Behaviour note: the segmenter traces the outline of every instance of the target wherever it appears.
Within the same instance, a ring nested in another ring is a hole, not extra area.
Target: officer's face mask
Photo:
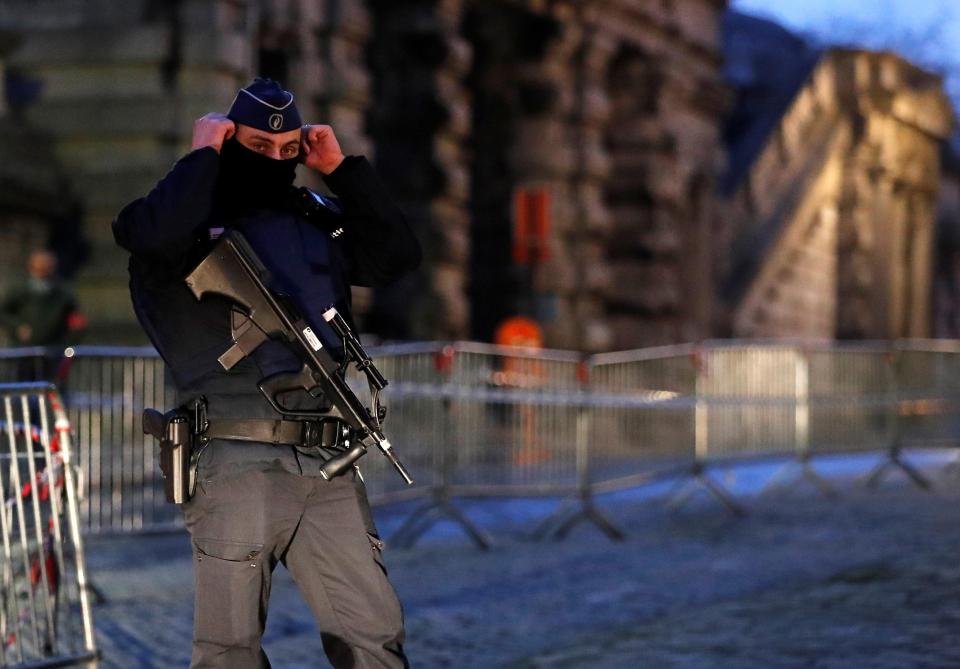
[[[298,158],[278,160],[260,154],[244,146],[233,137],[223,142],[220,154],[220,168],[216,190],[217,203],[227,209],[245,209],[278,206],[283,203],[294,180]]]

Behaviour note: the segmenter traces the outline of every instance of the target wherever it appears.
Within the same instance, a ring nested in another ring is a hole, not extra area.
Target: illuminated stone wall
[[[732,250],[727,275],[728,332],[738,337],[801,336],[856,338],[924,337],[930,335],[935,213],[940,181],[940,143],[951,133],[952,113],[942,92],[941,81],[892,54],[834,50],[824,55],[775,128],[729,204],[722,233],[729,237]]]

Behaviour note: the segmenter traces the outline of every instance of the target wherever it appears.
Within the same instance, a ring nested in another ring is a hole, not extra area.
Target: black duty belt
[[[307,421],[293,420],[243,419],[217,418],[209,420],[209,424],[202,436],[210,439],[214,438],[269,443],[277,445],[287,445],[318,446],[328,448],[341,446],[350,432],[345,422],[337,420]]]

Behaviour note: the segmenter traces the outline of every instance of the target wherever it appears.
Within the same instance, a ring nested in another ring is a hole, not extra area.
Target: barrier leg
[[[417,507],[404,521],[399,528],[392,533],[388,540],[392,544],[402,546],[406,546],[407,536],[418,524],[424,516],[431,514],[436,506],[432,499]]]
[[[435,493],[433,498],[413,511],[400,527],[389,537],[389,542],[399,547],[407,548],[412,547],[421,536],[435,524],[445,519],[457,523],[480,550],[488,550],[492,545],[493,541],[471,521],[465,515],[461,510],[451,503],[446,494]]]
[[[538,525],[533,534],[534,540],[539,541],[549,537],[556,540],[562,540],[572,528],[582,521],[587,521],[591,522],[612,541],[623,541],[626,535],[604,514],[595,505],[591,495],[581,495],[574,499],[566,499],[557,510]]]
[[[553,536],[557,541],[563,539],[573,527],[581,521],[590,521],[609,538],[615,541],[623,541],[625,537],[624,533],[606,516],[597,508],[591,499],[584,499],[579,510],[569,515],[567,519],[554,531]]]
[[[865,485],[871,489],[875,489],[887,471],[893,468],[900,469],[919,488],[925,490],[930,490],[932,486],[931,482],[914,467],[902,459],[900,449],[892,449],[885,460],[876,466],[872,471],[868,473],[865,479]]]
[[[736,516],[741,517],[746,515],[746,511],[734,498],[732,494],[708,475],[702,463],[696,463],[693,468],[690,476],[683,479],[674,493],[669,498],[666,506],[670,509],[677,509],[689,500],[697,490],[703,489],[715,497],[729,511]]]
[[[839,495],[835,488],[822,476],[815,470],[807,458],[802,458],[789,461],[777,470],[761,490],[759,494],[764,494],[784,484],[791,478],[796,478],[808,481],[812,484],[826,497],[830,499],[836,499]]]
[[[562,519],[576,512],[578,507],[577,500],[573,498],[564,498],[555,511],[542,520],[532,532],[531,537],[534,541],[540,541],[549,536],[553,536]]]

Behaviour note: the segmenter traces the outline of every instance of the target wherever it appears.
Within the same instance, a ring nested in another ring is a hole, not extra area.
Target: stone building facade
[[[110,222],[125,203],[147,192],[188,146],[193,120],[210,109],[222,108],[235,92],[236,84],[252,67],[245,13],[234,3],[84,0],[13,0],[0,3],[0,28],[17,33],[20,45],[9,54],[8,69],[40,90],[36,100],[24,110],[25,121],[52,140],[55,154],[65,167],[71,187],[81,199],[84,209],[84,230],[91,248],[90,257],[75,281],[80,303],[91,324],[88,340],[108,343],[145,341],[132,313],[127,286],[125,253],[113,243]]]
[[[749,86],[723,70],[732,46],[723,42],[726,0],[125,0],[5,0],[0,6],[0,28],[17,33],[20,46],[10,53],[9,66],[42,92],[25,112],[30,123],[49,135],[83,202],[92,253],[77,286],[93,327],[89,338],[109,343],[143,340],[128,308],[124,254],[112,244],[109,222],[123,204],[147,190],[188,147],[193,120],[208,111],[226,109],[237,88],[256,74],[272,76],[297,92],[304,118],[331,124],[346,152],[367,154],[408,216],[426,250],[422,270],[389,290],[356,292],[364,329],[388,338],[491,338],[498,323],[515,314],[531,315],[543,326],[548,346],[596,351],[686,341],[722,334],[880,334],[890,319],[911,333],[929,306],[902,314],[901,297],[925,291],[919,263],[930,244],[931,191],[939,165],[935,147],[947,123],[936,81],[892,55],[837,52],[815,57],[768,119],[740,119],[754,141],[736,147],[724,119],[750,96]],[[536,259],[516,261],[518,201],[541,192],[549,213]],[[892,201],[897,207],[867,241],[860,230]],[[909,277],[897,280],[876,270],[893,258]],[[889,230],[906,228],[904,246],[886,248]],[[891,313],[876,320],[877,305]],[[817,144],[805,139],[815,126]]]
[[[11,33],[0,33],[0,146],[2,150],[0,165],[0,297],[25,280],[27,259],[32,251],[47,248],[54,250],[60,258],[59,272],[67,279],[71,278],[85,258],[85,246],[79,233],[82,219],[81,204],[73,192],[66,170],[55,156],[53,144],[48,137],[24,117],[23,106],[33,97],[33,91],[14,77],[5,76],[6,56],[19,45],[17,36]],[[5,329],[0,331],[0,345],[7,345]]]
[[[388,337],[488,337],[501,319],[525,310],[542,321],[548,345],[597,349],[709,335],[709,233],[713,210],[710,196],[724,162],[719,127],[724,104],[718,24],[725,3],[713,0],[573,2],[461,0],[177,0],[129,0],[9,0],[0,9],[0,26],[17,31],[24,39],[10,59],[17,71],[40,82],[44,93],[28,112],[32,123],[51,134],[87,207],[86,228],[94,253],[79,282],[81,297],[102,340],[138,337],[127,302],[122,253],[112,245],[108,223],[122,204],[146,190],[186,148],[193,119],[210,109],[225,109],[238,86],[256,72],[276,77],[298,92],[305,116],[332,124],[347,151],[369,155],[414,223],[428,253],[421,273],[382,294],[358,294],[368,327]],[[527,267],[511,262],[514,195],[522,187],[547,190],[551,217],[547,259]]]
[[[363,135],[379,169],[405,210],[412,215],[427,251],[426,269],[400,286],[373,296],[367,325],[389,337],[490,339],[497,324],[517,312],[537,317],[551,346],[596,349],[699,337],[709,333],[709,263],[706,259],[712,212],[711,195],[724,161],[719,128],[726,98],[721,79],[718,22],[725,3],[706,0],[671,2],[416,1],[329,2],[332,46],[288,48],[290,70],[304,74],[288,79],[301,91],[318,78],[337,88],[318,112],[335,126]],[[522,189],[542,189],[548,193],[551,229],[545,261],[523,266],[512,261],[515,194]],[[324,3],[266,2],[265,16],[285,17]],[[310,69],[320,53],[329,54],[330,70]],[[686,253],[704,255],[690,266]]]
[[[731,170],[726,174],[722,247],[730,249],[719,262],[726,321],[719,326],[736,337],[794,336],[798,337],[882,339],[930,335],[936,213],[942,182],[940,149],[953,130],[953,111],[943,92],[941,79],[917,68],[895,54],[836,49],[816,53],[792,35],[776,35],[777,53],[770,53],[759,37],[782,30],[746,16],[729,16],[727,37],[750,52],[730,56],[731,80],[762,99],[752,100],[730,144]]]

